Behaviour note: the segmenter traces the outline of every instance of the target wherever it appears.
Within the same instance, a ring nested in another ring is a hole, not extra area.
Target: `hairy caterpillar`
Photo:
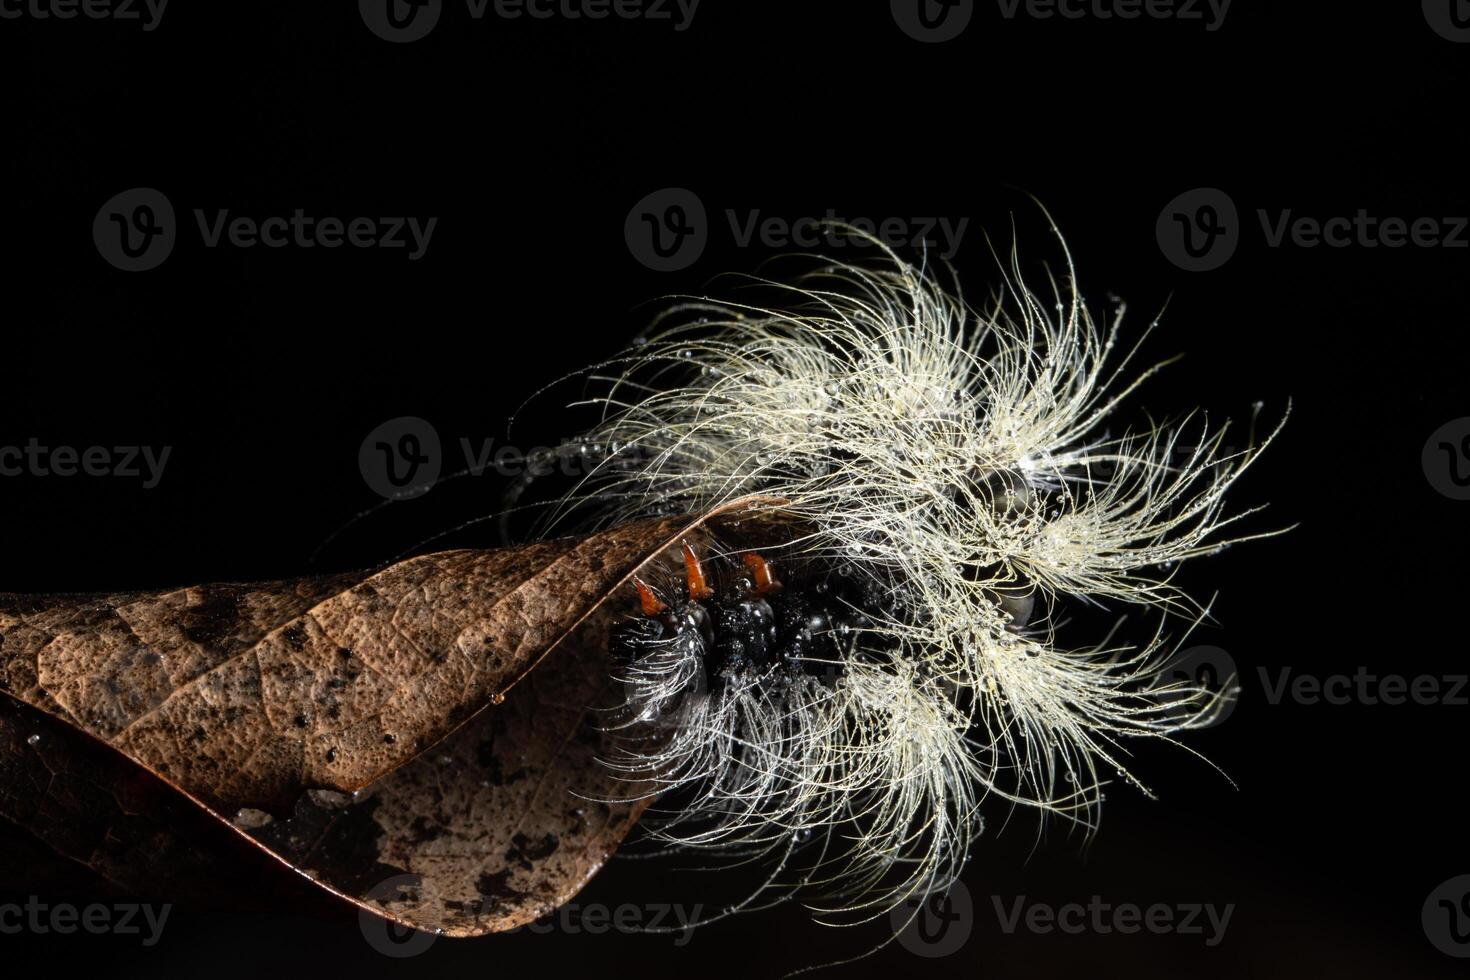
[[[778,305],[685,299],[658,317],[651,336],[597,377],[601,420],[579,442],[602,459],[555,515],[605,525],[657,513],[696,512],[754,493],[781,500],[763,509],[789,530],[779,542],[726,539],[639,587],[615,647],[626,702],[617,718],[626,749],[608,764],[652,776],[658,791],[679,791],[653,832],[674,847],[704,847],[773,860],[767,889],[780,897],[797,892],[827,921],[860,921],[947,886],[965,861],[987,800],[1027,805],[1094,827],[1103,784],[1115,773],[1141,789],[1117,749],[1125,736],[1167,737],[1210,721],[1230,692],[1167,680],[1160,668],[1169,650],[1161,632],[1135,647],[1059,643],[1054,612],[1069,602],[1144,604],[1173,614],[1202,614],[1170,581],[1175,563],[1253,537],[1220,533],[1253,510],[1227,517],[1223,495],[1267,443],[1235,453],[1224,448],[1225,430],[1183,424],[1109,435],[1103,427],[1123,399],[1162,365],[1129,372],[1137,342],[1115,356],[1123,307],[1102,327],[1078,294],[1072,262],[1040,292],[1026,286],[1013,251],[992,301],[974,310],[935,275],[875,243],[885,260],[872,267],[816,259],[815,269],[787,284],[757,280],[785,297]]]

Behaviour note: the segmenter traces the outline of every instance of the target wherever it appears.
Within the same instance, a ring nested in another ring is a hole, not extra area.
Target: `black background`
[[[452,454],[460,437],[506,441],[507,416],[544,384],[617,350],[643,326],[661,294],[721,289],[718,272],[751,272],[781,249],[736,244],[725,215],[971,218],[954,265],[974,296],[995,282],[982,228],[1006,243],[1014,219],[1031,262],[1054,258],[1033,194],[1067,235],[1087,296],[1127,298],[1134,331],[1165,310],[1147,353],[1185,358],[1141,391],[1121,422],[1201,408],[1244,424],[1257,400],[1269,422],[1294,405],[1285,434],[1234,491],[1236,507],[1270,503],[1250,529],[1297,528],[1186,568],[1182,582],[1214,603],[1217,622],[1194,637],[1227,649],[1243,671],[1243,702],[1224,724],[1189,740],[1236,782],[1178,748],[1138,746],[1135,766],[1161,798],[1112,787],[1101,832],[1089,842],[1024,816],[994,816],[964,878],[974,901],[974,934],[957,954],[925,961],[896,944],[838,972],[1012,976],[1448,975],[1462,964],[1435,951],[1420,926],[1420,907],[1435,885],[1470,870],[1463,830],[1467,706],[1270,705],[1257,672],[1464,674],[1462,551],[1470,507],[1436,493],[1419,464],[1428,435],[1466,409],[1467,249],[1268,248],[1256,209],[1305,215],[1466,215],[1464,95],[1470,48],[1437,37],[1416,5],[1236,4],[1217,32],[1197,22],[1005,19],[986,2],[959,40],[927,46],[904,35],[883,3],[703,1],[688,31],[666,22],[472,19],[454,2],[427,39],[393,46],[370,34],[353,4],[256,3],[171,5],[155,32],[115,21],[0,20],[5,65],[5,333],[0,390],[0,444],[172,446],[163,481],[150,490],[127,478],[0,478],[0,591],[129,589],[292,575],[386,560],[428,535],[493,510],[500,489],[491,478],[461,480],[354,525],[312,561],[325,537],[377,500],[358,470],[358,444],[375,425],[404,414],[430,419]],[[364,943],[354,916],[236,916],[179,907],[155,949],[122,937],[0,936],[5,965],[89,959],[121,975],[251,974],[308,968],[416,975],[453,971],[769,976],[863,950],[883,936],[821,930],[793,906],[718,923],[678,947],[667,936],[551,934],[440,942],[417,959],[390,961]],[[189,214],[195,207],[243,215],[438,216],[425,258],[390,251],[203,248]],[[1235,903],[1225,942],[1210,949],[1196,936],[1003,934],[990,896],[1044,901]],[[101,260],[89,229],[103,201],[136,185],[162,189],[181,216],[180,244],[159,269],[127,275]],[[1243,244],[1219,271],[1184,273],[1160,253],[1154,222],[1171,197],[1200,185],[1224,188],[1242,211]],[[685,271],[655,273],[629,254],[623,218],[644,194],[671,185],[695,190],[711,214],[710,247]],[[703,901],[700,876],[615,860],[580,901]],[[510,442],[530,447],[568,432],[558,389],[525,409]]]

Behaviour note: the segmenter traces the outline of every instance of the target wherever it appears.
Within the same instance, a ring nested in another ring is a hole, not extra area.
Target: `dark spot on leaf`
[[[444,834],[443,828],[430,823],[426,817],[420,816],[410,824],[414,842],[420,844],[437,839]]]
[[[509,881],[512,873],[510,868],[499,872],[482,874],[477,882],[476,888],[482,896],[491,899],[504,896],[511,892]]]
[[[205,586],[200,589],[201,594],[199,602],[184,609],[180,616],[181,631],[190,642],[203,646],[212,645],[230,637],[237,631],[240,619],[239,599],[240,589],[228,586]]]
[[[507,861],[520,863],[528,869],[534,866],[535,862],[543,860],[555,851],[559,845],[559,840],[553,835],[548,833],[538,838],[532,838],[518,832],[512,839],[512,846],[506,855]]]

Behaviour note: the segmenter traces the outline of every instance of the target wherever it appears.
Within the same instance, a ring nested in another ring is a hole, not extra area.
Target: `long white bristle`
[[[1059,649],[1049,629],[1014,630],[1005,597],[1033,589],[1053,610],[1072,598],[1199,612],[1169,582],[1174,563],[1230,544],[1222,498],[1261,447],[1226,452],[1223,429],[1161,425],[1109,436],[1103,429],[1121,400],[1158,367],[1129,371],[1136,342],[1116,355],[1122,308],[1101,328],[1077,292],[1071,263],[1039,293],[1025,286],[1013,253],[994,301],[974,311],[930,274],[886,251],[886,262],[873,268],[829,262],[792,284],[764,283],[790,296],[779,308],[702,300],[681,301],[659,319],[653,336],[602,379],[604,420],[586,439],[614,451],[571,502],[599,501],[606,523],[673,509],[694,513],[756,492],[786,499],[784,514],[810,530],[802,549],[892,592],[897,611],[875,627],[896,650],[875,667],[854,635],[843,675],[829,686],[804,677],[780,688],[735,677],[715,695],[697,689],[699,665],[670,650],[638,659],[624,676],[634,717],[687,696],[670,737],[630,744],[620,766],[656,773],[660,787],[694,788],[693,803],[657,827],[674,844],[768,850],[786,857],[793,839],[821,836],[820,856],[797,883],[840,898],[824,910],[878,914],[904,898],[945,886],[966,858],[986,797],[1029,804],[1093,826],[1102,783],[1116,773],[1133,783],[1116,745],[1124,736],[1164,736],[1207,722],[1221,706],[1221,693],[1161,681],[1162,634],[1135,648]]]

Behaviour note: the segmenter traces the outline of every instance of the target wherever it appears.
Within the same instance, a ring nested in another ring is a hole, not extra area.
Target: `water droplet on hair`
[[[26,739],[28,746],[35,746],[39,744],[41,740],[41,736],[37,734],[33,734]]]

